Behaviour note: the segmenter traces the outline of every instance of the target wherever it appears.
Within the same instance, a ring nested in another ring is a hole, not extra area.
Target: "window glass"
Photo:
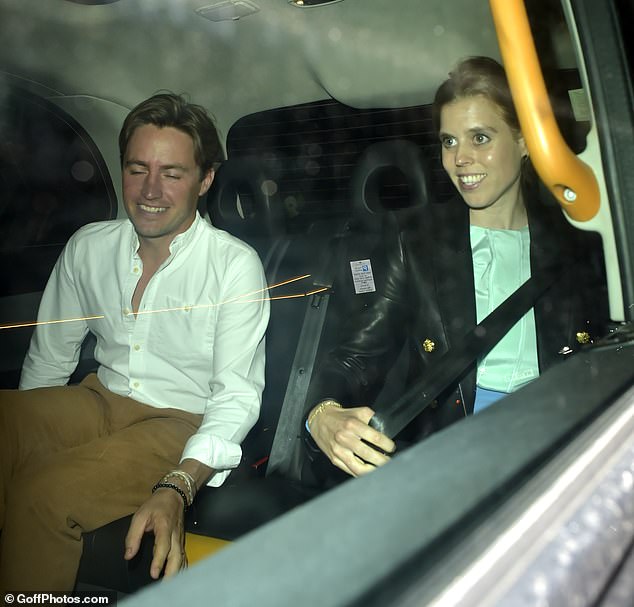
[[[8,89],[0,99],[0,262],[2,266],[3,279],[0,283],[0,296],[41,291],[60,252],[67,240],[78,228],[87,223],[111,218],[116,215],[116,198],[110,177],[99,152],[86,133],[73,119],[49,102],[19,89]]]
[[[406,140],[418,145],[429,165],[433,201],[442,202],[454,195],[455,191],[440,163],[440,147],[433,129],[430,105],[390,109],[355,109],[333,100],[323,101],[265,111],[242,118],[229,130],[227,148],[229,157],[257,157],[264,165],[264,171],[275,179],[278,199],[284,210],[287,233],[305,232],[316,221],[348,216],[351,211],[351,182],[353,173],[363,152],[373,144],[393,140]],[[574,68],[558,68],[553,65],[545,72],[553,107],[564,138],[577,154],[585,148],[585,138],[590,124],[581,116],[575,116],[573,105],[576,90],[582,95],[578,71]],[[387,168],[376,184],[384,210],[398,209],[406,205],[410,193],[405,176]]]
[[[437,198],[444,199],[452,194],[452,188],[440,164],[438,147],[431,120],[431,108],[427,106],[393,109],[355,109],[332,100],[323,101],[272,110],[251,115],[240,120],[228,131],[228,156],[257,156],[273,174],[278,175],[278,196],[284,207],[289,232],[304,231],[315,220],[345,216],[350,212],[350,181],[356,164],[365,149],[377,142],[398,139],[407,139],[419,145],[430,161]],[[387,207],[399,207],[406,195],[406,184],[402,176],[393,173],[384,175],[382,182],[383,204]]]
[[[629,0],[617,0],[616,7],[620,22],[622,33],[622,38],[625,48],[626,55],[629,65],[630,73],[634,73],[634,41],[631,30],[634,17],[634,4]]]

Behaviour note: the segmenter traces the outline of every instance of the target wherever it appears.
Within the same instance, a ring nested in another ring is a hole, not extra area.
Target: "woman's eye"
[[[481,145],[486,143],[491,140],[490,139],[487,135],[481,133],[474,135],[474,143],[478,145]]]
[[[448,148],[454,147],[456,143],[456,139],[453,137],[445,136],[441,138],[441,143],[443,147]]]

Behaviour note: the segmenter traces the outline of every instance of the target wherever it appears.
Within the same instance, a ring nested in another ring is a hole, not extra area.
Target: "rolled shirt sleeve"
[[[211,467],[216,471],[209,482],[209,486],[220,486],[231,470],[240,463],[241,453],[240,444],[258,419],[264,382],[265,356],[265,333],[269,318],[269,304],[265,278],[257,255],[253,252],[242,263],[232,266],[230,275],[225,277],[222,301],[219,306],[214,340],[210,386],[211,394],[198,432],[189,439],[183,451],[182,459],[193,458]]]

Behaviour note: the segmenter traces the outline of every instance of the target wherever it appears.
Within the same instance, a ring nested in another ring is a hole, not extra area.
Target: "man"
[[[155,540],[151,577],[173,574],[185,566],[183,512],[202,485],[219,486],[241,459],[240,443],[258,418],[264,379],[264,338],[269,312],[264,274],[256,253],[245,244],[212,226],[197,214],[198,199],[208,191],[221,150],[215,126],[203,108],[172,94],[158,94],[136,106],[125,120],[119,139],[125,209],[129,219],[95,223],[83,227],[69,240],[53,271],[40,304],[39,321],[65,320],[36,328],[22,371],[20,391],[0,391],[0,590],[65,591],[73,589],[82,548],[80,535],[135,511],[126,540],[125,559],[135,556],[144,532],[153,531]],[[100,368],[77,386],[66,385],[77,363],[80,345],[89,330],[97,337],[95,356]]]

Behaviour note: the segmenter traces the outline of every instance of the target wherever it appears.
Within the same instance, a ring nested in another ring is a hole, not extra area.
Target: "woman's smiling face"
[[[496,105],[482,94],[457,99],[443,106],[440,113],[440,139],[442,147],[442,165],[470,209],[486,209],[493,206],[513,208],[518,201],[520,193],[520,178],[522,158],[527,152],[523,138],[506,123]]]

